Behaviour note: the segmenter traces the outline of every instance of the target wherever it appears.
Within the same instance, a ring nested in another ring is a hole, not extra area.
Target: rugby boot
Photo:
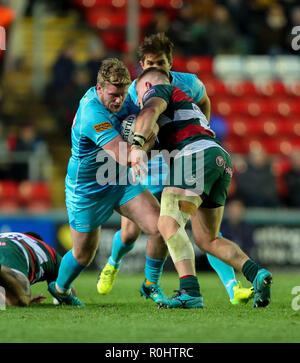
[[[272,282],[272,274],[268,271],[264,269],[260,269],[257,273],[257,274],[253,282],[254,292],[254,300],[253,307],[255,308],[260,307],[264,307],[268,306],[271,300],[271,296],[270,286]]]
[[[245,305],[254,295],[254,289],[253,287],[249,288],[243,288],[241,282],[237,282],[239,283],[237,285],[233,287],[234,295],[233,299],[230,300],[231,304],[233,305],[242,304],[244,303]]]
[[[111,290],[118,272],[119,272],[119,268],[116,268],[107,263],[100,274],[98,275],[97,288],[98,293],[102,295],[108,295]]]
[[[59,303],[68,305],[80,307],[84,307],[86,305],[80,301],[79,298],[74,295],[72,291],[71,290],[70,294],[60,294],[56,291],[55,284],[56,282],[54,281],[48,284],[48,290],[51,294]]]

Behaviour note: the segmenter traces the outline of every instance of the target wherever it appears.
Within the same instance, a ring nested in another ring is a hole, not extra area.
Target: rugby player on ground
[[[6,305],[15,306],[27,306],[33,303],[39,303],[47,297],[43,295],[31,296],[31,290],[30,286],[38,282],[47,281],[48,284],[56,280],[61,260],[61,257],[53,248],[43,241],[41,236],[33,232],[20,233],[14,232],[8,233],[0,233],[0,286],[4,288]],[[76,301],[76,297],[73,289],[72,296],[72,301]]]

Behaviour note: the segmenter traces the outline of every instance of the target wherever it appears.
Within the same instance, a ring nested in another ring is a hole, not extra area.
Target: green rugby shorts
[[[185,189],[189,189],[193,191],[201,197],[203,201],[202,207],[211,207],[224,206],[227,196],[227,191],[231,181],[233,173],[233,168],[230,155],[223,149],[219,147],[210,147],[203,150],[188,154],[181,152],[174,159],[173,163],[171,164],[169,174],[167,179],[166,186],[171,186]]]

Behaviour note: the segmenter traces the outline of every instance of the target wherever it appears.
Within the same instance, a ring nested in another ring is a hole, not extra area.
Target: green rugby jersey
[[[61,261],[61,256],[50,246],[44,242],[33,237],[22,233],[13,232],[9,233],[0,233],[0,263],[11,268],[22,272],[28,279],[31,284],[46,280],[48,283],[56,280],[58,273],[59,266]]]
[[[158,136],[160,150],[167,150],[170,152],[174,150],[181,150],[187,145],[202,139],[207,139],[219,143],[219,142],[215,137],[214,131],[210,128],[209,123],[205,116],[191,98],[178,88],[167,84],[160,84],[152,87],[146,91],[143,97],[143,104],[145,104],[150,98],[157,97],[164,99],[168,104],[167,108],[160,116],[157,123],[160,129]]]

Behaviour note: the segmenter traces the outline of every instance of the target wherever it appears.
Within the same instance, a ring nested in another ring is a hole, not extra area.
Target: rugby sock
[[[122,258],[134,248],[135,243],[133,243],[129,245],[124,244],[121,239],[121,230],[120,230],[115,233],[113,240],[112,249],[111,255],[108,260],[109,265],[114,266],[112,267],[118,268],[120,267]]]
[[[164,264],[166,260],[165,259],[159,260],[161,259],[155,259],[151,258],[146,255],[145,272],[145,281],[146,285],[154,284],[158,284],[159,281],[163,270]]]
[[[180,289],[184,289],[187,293],[189,295],[194,297],[198,297],[201,296],[200,292],[200,288],[197,277],[193,275],[187,275],[179,278],[180,284]]]
[[[235,277],[235,273],[233,268],[222,261],[213,256],[209,254],[206,254],[208,260],[210,264],[216,272],[217,273],[225,288],[228,294],[230,299],[234,299],[234,294],[233,287],[237,285],[237,282]]]
[[[252,283],[253,283],[259,269],[259,265],[255,262],[253,260],[249,259],[244,264],[242,268],[242,272],[246,278],[246,279]]]
[[[56,282],[57,285],[59,289],[59,293],[61,291],[66,291],[70,289],[73,281],[75,280],[86,266],[79,263],[76,260],[73,256],[72,249],[71,249],[63,256],[59,269],[58,276]]]

